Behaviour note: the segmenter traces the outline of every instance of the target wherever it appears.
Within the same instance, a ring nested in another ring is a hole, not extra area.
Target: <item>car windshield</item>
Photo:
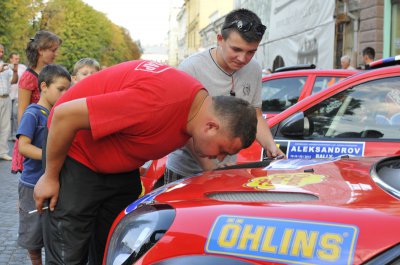
[[[313,134],[309,137],[316,138],[367,138],[396,139],[400,138],[399,130],[400,122],[400,91],[398,84],[400,81],[400,77],[385,78],[365,83],[339,93],[318,104],[304,113],[313,122]],[[399,97],[399,102],[396,101]]]

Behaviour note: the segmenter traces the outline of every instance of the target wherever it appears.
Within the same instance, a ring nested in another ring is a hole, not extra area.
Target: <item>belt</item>
[[[6,98],[10,96],[7,94],[3,95],[0,95],[0,98]]]

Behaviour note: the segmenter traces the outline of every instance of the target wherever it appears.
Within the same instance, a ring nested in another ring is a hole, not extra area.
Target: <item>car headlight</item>
[[[106,265],[113,265],[132,264],[148,251],[151,247],[157,243],[170,227],[175,217],[175,210],[171,207],[167,205],[142,205],[125,216],[116,226],[110,240],[106,257]]]

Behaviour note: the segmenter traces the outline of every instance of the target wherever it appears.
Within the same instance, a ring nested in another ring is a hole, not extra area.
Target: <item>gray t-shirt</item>
[[[221,69],[214,60],[211,55],[211,49],[193,55],[189,57],[180,64],[178,68],[186,72],[197,79],[208,91],[211,96],[229,96],[233,83],[233,89],[237,97],[245,100],[255,107],[261,108],[261,83],[262,71],[260,66],[254,58],[245,66],[231,75],[228,74]],[[185,146],[169,154],[166,165],[168,169],[176,173],[185,177],[191,176],[199,173],[203,171],[201,167]],[[236,155],[234,156],[227,156],[221,163],[236,162]]]

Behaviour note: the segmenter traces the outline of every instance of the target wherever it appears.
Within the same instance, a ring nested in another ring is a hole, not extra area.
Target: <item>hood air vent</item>
[[[207,195],[207,197],[216,200],[220,201],[235,202],[301,202],[318,200],[319,198],[315,195],[303,193],[281,192],[222,192],[220,193],[211,193]]]

